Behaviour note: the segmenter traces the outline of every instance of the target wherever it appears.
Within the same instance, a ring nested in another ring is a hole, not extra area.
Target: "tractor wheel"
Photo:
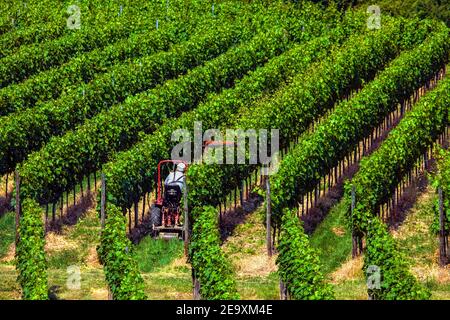
[[[151,232],[152,236],[156,236],[155,231],[153,228],[153,226],[161,226],[162,222],[161,209],[158,207],[154,205],[152,205],[151,210],[150,222],[151,226]]]

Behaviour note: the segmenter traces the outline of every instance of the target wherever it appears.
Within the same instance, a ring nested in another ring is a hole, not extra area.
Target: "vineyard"
[[[0,299],[48,300],[61,299],[154,300],[168,299],[237,300],[267,299],[316,300],[350,299],[377,300],[450,300],[450,173],[449,162],[450,78],[447,71],[450,54],[450,30],[447,23],[431,18],[405,17],[369,11],[363,3],[353,8],[346,0],[326,5],[312,1],[163,0],[79,1],[6,1],[0,12],[0,288]],[[178,169],[186,162],[182,191],[176,203],[167,207],[170,190],[164,175],[162,165],[172,158]],[[181,221],[170,225],[171,210],[181,215]],[[170,240],[158,227],[170,226]],[[174,229],[180,232],[179,239],[173,239]]]

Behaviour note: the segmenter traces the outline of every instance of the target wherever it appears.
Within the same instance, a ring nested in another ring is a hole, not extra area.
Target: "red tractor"
[[[152,233],[154,237],[160,237],[165,239],[174,238],[184,239],[187,229],[187,196],[185,174],[188,166],[186,162],[179,160],[163,160],[158,163],[157,170],[157,198],[151,209],[151,221]],[[163,183],[162,179],[162,171],[168,174]]]
[[[186,244],[188,236],[187,233],[189,227],[187,202],[187,190],[185,174],[188,167],[187,162],[180,160],[163,160],[158,163],[157,170],[157,198],[155,202],[151,207],[151,229],[154,237],[158,236],[165,239],[178,237],[185,240]],[[230,146],[234,146],[234,142],[222,141],[217,141],[207,140],[202,146],[204,152],[208,148],[213,148]],[[163,184],[162,177],[162,173],[168,174]]]

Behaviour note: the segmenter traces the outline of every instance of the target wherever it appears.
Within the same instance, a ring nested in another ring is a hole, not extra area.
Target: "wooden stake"
[[[16,248],[19,241],[19,233],[20,213],[21,208],[20,197],[20,178],[19,173],[16,169],[15,174],[15,178],[16,198],[15,217],[15,240]]]
[[[136,228],[139,223],[139,215],[138,208],[139,200],[136,200],[134,204],[134,227]]]
[[[142,215],[142,219],[143,221],[145,216],[146,202],[146,192],[144,192],[143,195],[143,202]]]
[[[272,255],[271,233],[271,202],[270,183],[270,179],[266,178],[266,207],[267,207],[266,214],[266,238],[267,252],[269,257],[273,256]]]
[[[54,202],[52,205],[52,222],[55,222],[56,210],[56,204],[58,203]]]
[[[190,223],[189,219],[188,202],[188,194],[187,183],[185,183],[184,194],[183,192],[184,202],[184,249],[184,253],[187,258],[188,255],[189,244],[190,234]]]
[[[279,283],[280,293],[280,300],[287,300],[287,287],[281,279]]]
[[[9,175],[7,172],[6,176],[6,180],[5,191],[5,201],[8,196],[8,181]]]
[[[357,257],[358,253],[357,246],[358,248],[357,241],[357,236],[353,230],[353,224],[352,227],[352,258],[353,258]],[[353,223],[353,216],[356,202],[355,187],[356,186],[352,185],[351,196],[351,217]]]
[[[446,220],[444,214],[443,195],[443,191],[441,187],[439,187],[438,192],[439,197],[439,201],[440,233],[440,266],[445,266],[447,263],[447,256],[446,249],[447,251],[446,242],[446,235],[445,224]]]
[[[199,300],[201,299],[200,292],[200,283],[196,277],[194,275],[193,278],[193,295],[194,300]]]
[[[68,213],[69,207],[69,191],[66,191],[66,210]]]
[[[101,228],[104,229],[105,225],[106,211],[105,213],[106,203],[106,185],[105,176],[102,172],[101,177]]]

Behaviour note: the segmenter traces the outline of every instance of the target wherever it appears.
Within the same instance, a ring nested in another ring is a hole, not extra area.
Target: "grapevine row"
[[[129,59],[134,59],[153,54],[158,51],[165,51],[169,49],[171,45],[187,40],[187,35],[190,34],[189,29],[193,27],[203,19],[198,17],[189,21],[189,26],[182,23],[172,23],[160,30],[134,35],[125,40],[121,40],[104,48],[97,48],[88,53],[84,53],[77,56],[67,63],[60,67],[48,70],[31,77],[23,82],[0,89],[0,115],[4,115],[21,110],[32,107],[38,102],[44,102],[48,100],[57,99],[62,93],[72,89],[74,85],[78,85],[83,82],[87,83],[102,73],[108,72],[112,66],[122,61]]]
[[[97,248],[99,259],[104,268],[105,275],[114,300],[143,300],[147,299],[144,289],[142,276],[140,275],[136,261],[131,256],[132,244],[126,235],[126,220],[119,208],[111,204],[108,207],[108,217],[105,221],[105,225],[101,234],[100,244]]]
[[[278,128],[297,128],[297,130],[306,130],[309,123],[304,121],[314,120],[310,114],[316,112],[320,113],[320,108],[327,109],[332,107],[334,101],[333,97],[338,97],[346,93],[345,89],[350,86],[357,86],[361,79],[370,79],[372,73],[389,61],[390,57],[394,56],[400,45],[391,42],[398,31],[394,26],[389,32],[376,34],[361,38],[357,36],[350,39],[343,48],[321,64],[311,66],[311,74],[300,75],[292,81],[292,84],[272,99],[258,104],[247,113],[243,112],[243,116],[237,123],[236,128],[270,128],[273,118],[281,117],[286,120]],[[189,205],[191,209],[200,208],[206,205],[218,205],[228,192],[240,184],[241,179],[249,174],[251,166],[247,165],[192,165],[188,172]],[[200,254],[210,258],[213,251],[221,248],[210,247],[201,249]],[[290,116],[284,116],[280,110],[288,110],[295,109],[295,106],[300,106],[296,113],[292,112]],[[291,292],[297,292],[292,286],[297,283],[289,282]],[[351,76],[358,73],[361,78],[357,81]],[[338,70],[342,73],[330,74],[329,70]],[[346,74],[340,71],[340,70],[352,69]],[[320,89],[316,89],[318,82],[322,84]],[[314,101],[310,97],[318,97],[318,101]],[[370,66],[365,66],[361,61],[367,62]],[[194,218],[193,225],[195,226],[197,222]],[[395,26],[400,29],[401,23]],[[191,246],[195,246],[195,242],[191,242]],[[266,117],[267,113],[273,117]],[[285,135],[281,134],[280,139]],[[293,121],[291,126],[289,121]],[[266,124],[260,127],[258,125]],[[323,94],[322,98],[319,94]]]
[[[17,163],[21,162],[32,151],[39,148],[54,135],[60,135],[80,123],[117,102],[124,101],[126,97],[148,89],[186,72],[191,68],[219,55],[245,36],[241,30],[237,31],[231,26],[224,24],[219,27],[211,29],[203,35],[193,36],[189,41],[175,46],[169,52],[162,52],[126,63],[114,66],[110,71],[96,78],[88,84],[80,86],[63,95],[59,99],[30,108],[18,113],[14,113],[0,119],[0,136],[3,143],[0,149],[0,172],[4,173],[12,171]]]
[[[26,29],[36,24],[40,24],[46,21],[54,23],[61,7],[55,6],[53,1],[48,0],[38,1],[30,0],[32,1],[27,1],[25,6],[24,2],[16,1],[8,6],[5,5],[5,12],[0,15],[0,35],[5,35],[16,30]]]
[[[420,156],[436,139],[448,125],[450,102],[450,77],[439,82],[436,88],[424,96],[390,133],[388,137],[376,151],[369,157],[362,159],[359,171],[346,186],[346,195],[349,200],[352,187],[354,187],[356,204],[352,214],[348,213],[352,224],[352,231],[365,235],[368,222],[381,204],[387,201],[395,188],[415,163]]]
[[[13,54],[0,59],[0,88],[4,87],[10,84],[20,82],[32,75],[62,64],[66,62],[80,52],[86,52],[96,48],[102,47],[121,39],[129,36],[133,31],[145,28],[148,20],[152,21],[154,17],[152,13],[142,12],[132,18],[124,19],[115,19],[102,25],[84,30],[80,30],[68,34],[52,41],[21,47],[18,51]]]
[[[407,261],[398,250],[394,240],[380,218],[374,216],[380,204],[387,201],[395,188],[414,165],[418,159],[445,129],[448,125],[450,102],[450,77],[440,81],[435,89],[424,96],[390,133],[389,136],[371,156],[363,159],[360,165],[360,169],[353,179],[346,186],[346,201],[350,203],[351,191],[353,187],[356,204],[354,210],[348,213],[354,232],[366,235],[366,247],[364,259],[364,267],[378,266],[383,285],[378,288],[369,288],[368,293],[374,299],[427,299],[430,295],[428,291],[420,287],[415,278],[409,273]]]
[[[213,128],[227,123],[236,117],[237,112],[242,108],[247,107],[264,96],[265,92],[273,92],[286,79],[305,69],[307,65],[329,50],[331,44],[327,38],[318,38],[302,45],[298,45],[284,54],[269,61],[266,65],[259,68],[238,82],[235,87],[224,91],[220,94],[213,96],[191,112],[185,112],[177,120],[167,122],[152,134],[146,136],[138,143],[129,150],[117,154],[111,162],[103,166],[108,182],[108,189],[109,197],[118,205],[125,208],[130,208],[140,197],[144,192],[148,192],[154,187],[152,178],[156,171],[156,166],[159,160],[170,157],[170,151],[176,143],[171,140],[172,132],[178,129],[191,127],[195,121],[201,121],[204,127]]]
[[[336,100],[348,94],[350,89],[356,89],[361,85],[361,81],[371,80],[376,72],[393,58],[401,48],[401,30],[403,23],[397,21],[390,27],[369,35],[351,37],[343,47],[321,63],[310,68],[310,72],[306,72],[293,79],[291,84],[268,101],[264,101],[241,112],[241,118],[232,126],[245,130],[251,128],[256,130],[263,129],[280,128],[280,147],[286,146],[292,139],[308,129],[310,124],[333,107]],[[192,184],[189,188],[190,192],[190,202],[192,206],[209,204],[218,205],[225,196],[239,184],[241,180],[248,176],[255,165],[227,165],[223,166],[211,165],[207,166],[195,165],[190,167],[188,175]],[[426,35],[427,26],[419,32],[411,31],[417,35],[416,41],[420,42]]]
[[[357,95],[349,101],[339,105],[330,116],[321,123],[312,134],[304,136],[282,161],[276,175],[272,177],[273,201],[275,216],[280,217],[282,208],[295,206],[296,200],[299,196],[314,189],[319,179],[335,166],[337,162],[354,149],[356,144],[362,139],[371,133],[372,129],[401,102],[408,98],[413,92],[427,82],[442,66],[448,57],[449,41],[448,29],[443,24],[440,30],[435,32],[422,44],[413,49],[402,54],[396,59]]]
[[[45,244],[44,227],[40,208],[35,206],[33,200],[26,199],[22,204],[22,213],[20,219],[19,227],[18,231],[19,235],[15,256],[16,258],[15,262],[18,273],[18,282],[22,288],[22,298],[28,300],[44,300],[48,298],[47,267],[44,248]]]
[[[304,231],[300,221],[294,211],[285,209],[283,214],[280,231],[280,237],[278,245],[278,256],[276,262],[278,266],[278,272],[287,289],[290,298],[294,300],[326,300],[333,299],[334,295],[331,286],[326,283],[320,269],[320,263],[318,257],[318,253],[310,246],[308,237]]]
[[[219,57],[175,80],[166,82],[163,86],[156,89],[128,99],[125,103],[114,106],[110,109],[87,121],[75,131],[68,133],[60,138],[55,138],[40,151],[29,156],[28,160],[24,163],[20,170],[24,180],[28,185],[27,193],[41,202],[47,202],[53,200],[84,176],[99,168],[113,151],[119,150],[129,146],[137,140],[139,131],[153,132],[157,125],[168,118],[176,116],[201,102],[207,94],[232,85],[235,79],[267,61],[267,59],[275,56],[286,50],[290,45],[283,30],[276,30],[256,36],[251,42],[238,46]],[[47,195],[40,195],[39,192],[45,192]]]

